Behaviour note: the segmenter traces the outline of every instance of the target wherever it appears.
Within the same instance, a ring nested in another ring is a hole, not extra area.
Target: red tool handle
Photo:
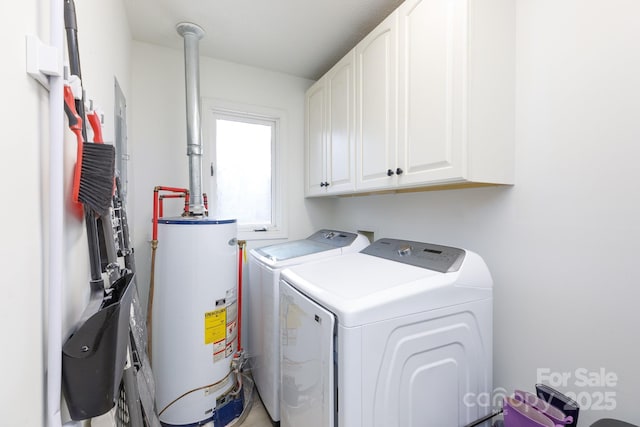
[[[65,84],[64,89],[64,109],[68,119],[69,127],[75,134],[77,139],[77,152],[76,165],[74,173],[72,192],[73,209],[77,216],[82,218],[83,212],[83,207],[78,198],[80,185],[82,158],[83,160],[83,139],[82,132],[83,124],[82,119],[77,113],[75,105],[75,99],[71,87]]]
[[[104,142],[102,134],[100,117],[96,111],[93,111],[88,114],[88,120],[92,128],[94,134],[93,143],[102,143]]]
[[[75,107],[75,99],[72,90],[70,86],[64,85],[64,106],[65,112],[67,116],[69,124],[69,128],[75,133],[78,139],[79,143],[79,147],[82,148],[82,118],[78,114]]]

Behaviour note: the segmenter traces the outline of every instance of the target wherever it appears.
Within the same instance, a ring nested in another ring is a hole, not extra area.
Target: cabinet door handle
[[[397,168],[396,170],[396,174],[399,175],[400,175],[404,172],[403,171],[401,168]]]
[[[387,172],[387,176],[392,176],[394,175],[394,171],[392,169],[388,169]]]
[[[320,187],[324,187],[326,185],[325,182],[321,182],[320,185]]]
[[[330,186],[330,183],[328,182],[323,183],[325,184],[325,188],[326,187]]]

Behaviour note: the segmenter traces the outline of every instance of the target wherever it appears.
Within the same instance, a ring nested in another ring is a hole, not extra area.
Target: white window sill
[[[239,229],[238,232],[238,239],[242,240],[250,241],[263,240],[287,239],[287,234],[286,230],[276,229],[269,230],[265,231],[258,231],[246,229],[245,230]]]

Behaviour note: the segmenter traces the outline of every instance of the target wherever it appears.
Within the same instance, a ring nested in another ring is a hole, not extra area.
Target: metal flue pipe
[[[187,125],[187,155],[189,159],[189,183],[190,197],[189,210],[192,215],[203,215],[205,210],[202,195],[202,155],[203,151],[202,142],[200,103],[199,52],[199,41],[205,34],[204,30],[196,24],[183,22],[176,26],[176,30],[184,39],[186,105]]]

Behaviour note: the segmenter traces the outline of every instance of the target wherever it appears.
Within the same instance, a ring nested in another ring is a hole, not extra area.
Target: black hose
[[[74,0],[64,0],[64,17],[68,51],[70,71],[72,75],[75,75],[82,80],[82,76],[79,55],[79,45],[77,33],[77,23],[75,5]],[[75,101],[76,111],[83,121],[83,125],[85,122],[84,90],[81,99]],[[86,126],[82,126],[83,141],[87,141],[87,135]]]

